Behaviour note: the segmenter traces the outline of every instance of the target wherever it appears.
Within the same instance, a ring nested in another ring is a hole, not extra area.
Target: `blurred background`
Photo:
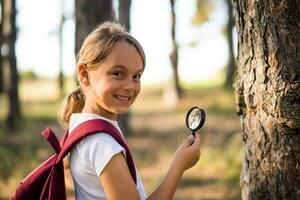
[[[1,29],[0,85],[0,199],[7,199],[16,188],[20,181],[40,163],[53,153],[51,148],[39,133],[49,125],[60,138],[63,131],[57,123],[56,118],[62,99],[76,87],[75,68],[75,56],[84,38],[96,25],[108,20],[120,21],[140,42],[146,52],[147,62],[142,79],[142,92],[128,115],[121,117],[119,122],[124,131],[148,195],[158,186],[172,159],[173,153],[190,132],[185,126],[185,115],[189,108],[195,106],[203,107],[207,114],[207,119],[201,131],[202,137],[202,154],[199,164],[186,172],[178,187],[174,199],[212,199],[240,199],[239,177],[241,165],[242,147],[239,119],[236,115],[233,85],[235,72],[236,38],[233,18],[234,14],[230,0],[78,0],[1,0]],[[74,191],[71,183],[67,180],[68,199],[73,199]]]

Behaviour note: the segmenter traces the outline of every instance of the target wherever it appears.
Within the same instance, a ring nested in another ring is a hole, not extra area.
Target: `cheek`
[[[91,85],[97,93],[101,92],[100,93],[106,90],[107,90],[107,89],[109,86],[110,85],[106,83],[109,83],[108,79],[107,81],[105,77],[101,77],[97,79],[95,79],[93,80],[91,84]]]
[[[141,89],[141,84],[139,82],[136,87],[136,91],[137,95],[140,93]]]
[[[106,95],[107,91],[107,86],[101,81],[97,81],[99,82],[93,82],[90,87],[90,90],[93,95],[95,101],[98,101],[99,99],[103,99],[107,94]]]

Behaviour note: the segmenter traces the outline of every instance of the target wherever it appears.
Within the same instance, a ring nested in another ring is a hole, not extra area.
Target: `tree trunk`
[[[58,84],[60,97],[62,97],[64,94],[64,83],[63,66],[63,26],[65,21],[65,17],[64,4],[65,1],[61,1],[61,18],[59,28],[59,66],[60,64],[59,69]]]
[[[0,27],[0,93],[1,95],[4,91],[4,77],[3,62],[1,50],[3,43],[3,15],[4,17],[3,10],[3,1],[1,0],[0,3],[1,14]]]
[[[15,0],[3,0],[3,10],[4,14],[3,23],[3,39],[4,43],[7,47],[8,50],[6,55],[4,55],[4,63],[8,66],[9,72],[9,84],[7,88],[9,106],[7,119],[7,123],[9,128],[15,128],[17,120],[20,118],[20,108],[18,92],[18,74],[17,70],[15,52],[16,30],[15,20],[16,16],[16,4]]]
[[[118,14],[119,18],[120,19],[118,19],[121,24],[126,27],[127,30],[130,31],[130,14],[131,0],[119,0],[119,6],[118,10],[119,16]]]
[[[236,87],[238,114],[241,116],[244,147],[244,158],[241,176],[242,199],[268,199],[277,200],[290,199],[295,200],[300,198],[300,70],[299,66],[300,60],[300,1],[286,0],[281,1],[273,0],[266,1],[260,0],[255,1],[249,0],[233,0],[236,11],[236,22],[238,38],[238,62]]]
[[[225,85],[227,87],[232,87],[234,79],[235,71],[235,60],[233,48],[233,31],[232,31],[234,24],[233,13],[233,9],[231,0],[226,0],[226,1],[228,8],[228,14],[227,31],[228,49],[228,63],[226,76]]]
[[[106,21],[115,19],[114,18],[113,4],[112,0],[76,0],[75,5],[76,23],[75,40],[75,53],[77,54],[82,44],[84,39],[88,34],[90,32],[98,25]]]
[[[178,46],[176,40],[176,17],[174,5],[175,4],[174,0],[170,0],[171,10],[171,27],[172,45],[172,51],[170,55],[170,59],[172,67],[173,75],[173,86],[176,93],[177,98],[183,97],[182,96],[183,91],[182,88],[180,86],[178,72]]]

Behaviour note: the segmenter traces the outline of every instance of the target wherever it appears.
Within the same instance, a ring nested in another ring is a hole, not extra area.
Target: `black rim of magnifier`
[[[190,131],[191,129],[191,131],[194,136],[194,133],[202,127],[205,121],[205,111],[202,109],[196,106],[194,107],[192,107],[188,112],[186,116],[186,126],[187,126]],[[200,110],[200,114],[201,116],[199,125],[194,129],[192,129],[189,127],[188,120],[189,116],[192,111],[192,110],[196,109],[196,108]]]

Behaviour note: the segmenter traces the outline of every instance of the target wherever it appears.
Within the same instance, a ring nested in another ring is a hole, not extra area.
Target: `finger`
[[[195,138],[194,141],[193,146],[197,146],[195,147],[200,148],[201,138],[200,134],[195,134]]]
[[[184,144],[187,146],[190,146],[192,143],[193,145],[193,143],[195,139],[196,138],[192,135],[189,135],[189,136],[186,140]]]

